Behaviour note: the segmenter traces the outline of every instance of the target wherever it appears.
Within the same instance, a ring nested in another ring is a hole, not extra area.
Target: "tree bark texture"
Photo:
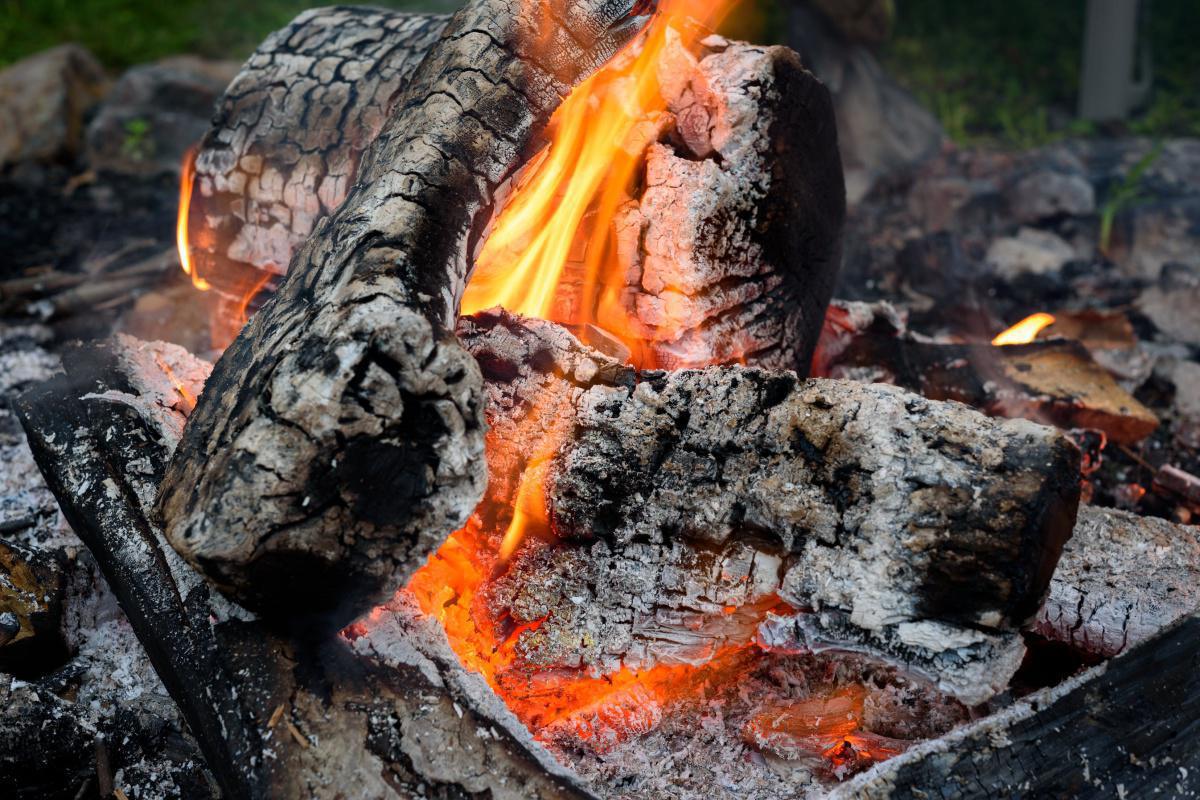
[[[222,97],[213,126],[196,153],[194,180],[190,201],[189,239],[194,270],[217,290],[239,299],[266,278],[262,273],[285,274],[292,257],[320,219],[337,209],[350,191],[363,153],[382,131],[412,73],[439,38],[450,18],[444,16],[407,14],[360,7],[339,7],[306,11],[259,46]]]
[[[491,790],[493,797],[584,797],[588,794],[539,747],[479,677],[463,670],[434,623],[382,609],[348,638],[287,639],[220,597],[170,549],[151,515],[156,486],[182,430],[190,394],[199,393],[208,367],[172,345],[139,342],[122,336],[112,347],[90,346],[66,356],[67,374],[30,391],[17,405],[36,459],[70,523],[95,556],[159,674],[185,718],[226,798],[311,797],[463,796]]]
[[[793,374],[738,367],[639,373],[586,347],[556,325],[489,312],[460,322],[459,335],[485,372],[492,440],[506,443],[489,452],[492,479],[487,506],[508,510],[521,503],[520,483],[538,476],[547,490],[521,510],[540,524],[491,588],[492,613],[532,627],[519,634],[518,651],[532,667],[611,670],[622,664],[699,660],[721,644],[745,642],[773,603],[803,614],[802,625],[789,634],[781,617],[756,633],[764,646],[786,649],[851,649],[910,664],[967,702],[980,702],[1006,685],[1022,654],[1017,630],[1035,615],[1076,516],[1079,453],[1062,433],[1021,420],[995,420],[958,404],[932,402],[895,388],[825,380],[802,381]],[[544,457],[535,445],[546,430],[567,432]]]
[[[459,12],[411,78],[382,133],[365,155],[353,191],[336,213],[322,221],[292,261],[288,279],[219,360],[165,477],[159,507],[169,540],[191,563],[231,598],[273,617],[319,619],[334,630],[390,595],[446,536],[464,522],[484,491],[482,388],[477,366],[453,337],[453,326],[469,267],[467,256],[488,217],[496,187],[515,172],[565,93],[611,57],[644,23],[633,0],[527,4],[512,0],[475,0]]]

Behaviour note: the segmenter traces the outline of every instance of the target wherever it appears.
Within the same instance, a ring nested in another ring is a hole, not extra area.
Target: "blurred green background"
[[[1092,127],[1072,120],[1080,65],[1085,0],[898,0],[895,36],[880,52],[889,70],[939,116],[948,133],[959,142],[990,141],[1029,147],[1064,136],[1090,134]],[[187,52],[218,58],[244,58],[265,35],[315,3],[293,0],[0,0],[0,66],[63,41],[80,41],[113,70],[171,54]],[[1153,136],[1200,135],[1200,0],[1151,0],[1145,37],[1155,57],[1155,88],[1149,103],[1126,123],[1130,132]],[[745,0],[727,24],[729,34],[774,44],[785,34],[786,0]],[[455,0],[384,0],[375,4],[401,9],[447,11],[459,5]]]

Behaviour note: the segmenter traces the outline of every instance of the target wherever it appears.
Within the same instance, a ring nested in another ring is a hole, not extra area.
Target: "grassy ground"
[[[334,0],[115,0],[0,0],[0,66],[64,41],[76,41],[85,45],[107,66],[115,69],[185,51],[215,58],[245,58],[269,31],[279,28],[305,8],[336,4]],[[451,10],[459,5],[455,0],[360,0],[361,4],[412,10]]]
[[[1024,147],[1066,135],[1090,133],[1090,127],[1072,120],[1080,71],[1085,3],[1081,0],[1013,0],[965,3],[960,0],[898,0],[897,32],[884,53],[887,66],[939,116],[950,135],[960,141],[990,139]],[[1200,28],[1200,3],[1195,0],[1151,0],[1142,42],[1149,44],[1154,60],[1154,89],[1148,105],[1127,122],[1132,132],[1151,136],[1200,135],[1200,48],[1195,47],[1195,37]]]
[[[1079,69],[1084,0],[989,0],[980,3],[957,0],[899,0],[896,35],[883,54],[888,67],[939,116],[951,136],[960,141],[996,140],[1016,146],[1029,146],[1070,134],[1088,134],[1092,129],[1072,120]],[[243,58],[269,32],[318,0],[63,0],[0,0],[0,66],[63,41],[80,41],[114,70],[182,51],[223,58]],[[1155,89],[1150,104],[1127,123],[1132,132],[1153,136],[1200,135],[1200,49],[1193,40],[1200,29],[1200,0],[1148,0],[1151,10],[1145,36],[1155,56]],[[784,0],[745,0],[726,25],[732,34],[769,40],[781,34]],[[359,0],[409,10],[450,10],[458,0]]]

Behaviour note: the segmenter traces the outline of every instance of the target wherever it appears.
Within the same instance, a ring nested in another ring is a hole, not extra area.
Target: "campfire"
[[[184,157],[175,241],[190,300],[207,308],[210,353],[124,335],[67,351],[64,371],[15,403],[35,458],[67,520],[95,557],[225,797],[471,796],[522,797],[894,796],[936,785],[1010,789],[1028,776],[1003,764],[1109,743],[1079,709],[1135,697],[1162,703],[1188,666],[1200,557],[1170,522],[1080,504],[1114,491],[1105,460],[1154,436],[1161,419],[1118,379],[1139,341],[1125,316],[1053,307],[977,337],[913,334],[891,303],[831,300],[843,257],[846,202],[832,96],[789,49],[734,42],[714,32],[732,8],[725,0],[644,2],[472,1],[452,19],[341,7],[308,12],[261,45],[226,91],[211,131]],[[1141,491],[1200,509],[1199,484],[1185,469],[1143,463],[1153,474]],[[26,614],[8,639],[32,636],[41,617]],[[1161,656],[1160,672],[1138,688],[1129,679]],[[1125,761],[1102,767],[1106,782],[1125,776]]]

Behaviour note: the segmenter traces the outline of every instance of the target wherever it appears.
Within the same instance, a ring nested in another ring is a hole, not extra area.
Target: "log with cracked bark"
[[[260,284],[267,273],[283,276],[293,255],[319,220],[336,210],[348,194],[364,151],[380,134],[409,78],[448,24],[449,16],[408,14],[361,7],[334,7],[307,11],[263,41],[221,98],[214,125],[197,150],[189,210],[189,238],[193,268],[217,290],[240,299],[250,287]]]
[[[1017,631],[1035,615],[1074,521],[1078,497],[1078,451],[1061,433],[1026,421],[992,419],[962,405],[929,401],[895,388],[818,380],[739,367],[643,374],[587,348],[557,325],[494,311],[461,320],[458,332],[488,380],[489,422],[498,445],[489,451],[492,481],[484,508],[513,508],[514,497],[537,523],[502,575],[485,590],[494,619],[520,627],[515,648],[525,664],[539,669],[584,668],[600,672],[663,661],[701,661],[724,644],[745,644],[752,636],[772,649],[861,651],[905,664],[967,702],[978,703],[1005,687],[1024,651]],[[547,486],[542,499],[522,499],[521,482],[538,478]],[[567,432],[543,455],[537,439],[548,431]],[[757,629],[767,610],[778,605],[797,616],[772,616]],[[504,528],[505,512],[480,525]]]
[[[188,561],[226,594],[266,615],[335,629],[389,596],[446,536],[466,519],[484,491],[482,384],[476,365],[453,337],[453,327],[472,252],[500,184],[515,173],[563,96],[635,35],[645,22],[638,0],[597,0],[530,4],[512,0],[474,0],[459,11],[408,82],[382,132],[364,156],[353,191],[335,214],[323,220],[292,261],[287,280],[219,360],[165,476],[159,506],[167,536]]]
[[[1180,619],[1200,610],[1200,539],[1195,528],[1117,510],[1083,506],[1072,538],[1066,545],[1043,608],[1039,612],[1033,631],[1049,639],[1065,643],[1094,656],[1111,657],[1147,640]]]
[[[624,267],[620,301],[628,319],[620,324],[643,342],[635,359],[644,366],[689,367],[718,362],[738,362],[806,372],[838,267],[845,198],[832,106],[827,92],[787,48],[760,48],[711,36],[694,55],[672,38],[658,69],[666,112],[644,120],[639,134],[643,177],[627,190],[611,230],[597,239],[594,218],[586,218],[565,270],[552,318],[566,322],[581,318],[587,260],[593,247],[611,247]],[[384,89],[400,86],[444,19],[340,9],[307,13],[268,40],[250,60],[224,98],[216,124],[198,151],[189,222],[197,271],[216,287],[237,300],[285,268],[315,222],[342,203],[364,142],[377,135],[393,98]],[[347,72],[370,81],[345,101]],[[333,119],[347,131],[329,130]]]
[[[349,640],[339,636],[319,642],[287,640],[213,592],[170,548],[151,514],[156,487],[209,367],[175,346],[120,337],[108,346],[92,345],[65,355],[66,374],[28,392],[17,405],[38,463],[70,523],[95,556],[164,683],[179,706],[225,798],[343,797],[348,788],[367,797],[411,797],[423,791],[458,797],[491,790],[493,797],[520,798],[586,797],[587,793],[540,748],[478,676],[463,670],[433,620],[419,620],[401,608],[382,609]]]

